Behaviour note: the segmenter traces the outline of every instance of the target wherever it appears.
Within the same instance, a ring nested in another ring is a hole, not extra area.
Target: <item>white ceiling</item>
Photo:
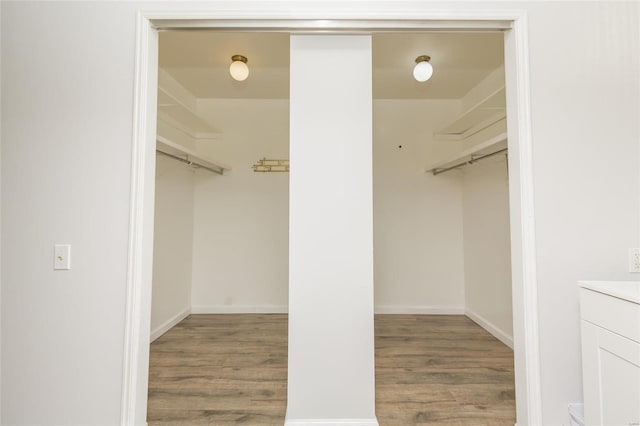
[[[159,65],[198,98],[211,98],[253,99],[289,98],[289,33],[252,33],[204,31],[168,31],[160,33],[160,46]],[[493,70],[503,64],[503,34],[486,32],[424,32],[420,33],[379,33],[373,35],[373,98],[408,99],[459,99]],[[431,56],[434,73],[432,79],[424,83],[418,83],[411,77],[415,58],[425,54]],[[250,75],[246,81],[238,82],[229,77],[228,68],[235,53],[247,56]]]
[[[474,32],[457,33],[439,32],[421,33],[382,33],[373,35],[373,86],[374,98],[407,99],[457,99],[462,97],[492,71],[504,63],[503,44],[503,33]],[[416,57],[429,54],[434,71],[432,78],[426,82],[420,83],[414,79],[412,73]]]

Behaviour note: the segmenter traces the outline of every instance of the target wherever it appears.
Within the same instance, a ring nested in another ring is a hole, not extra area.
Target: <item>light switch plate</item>
[[[70,245],[66,244],[56,244],[54,247],[54,270],[70,270]]]

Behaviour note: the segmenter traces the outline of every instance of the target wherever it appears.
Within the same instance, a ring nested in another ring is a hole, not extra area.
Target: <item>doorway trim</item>
[[[313,2],[273,2],[263,5],[250,0],[235,0],[232,11],[225,2],[210,2],[205,10],[193,10],[173,5],[173,10],[138,12],[136,39],[129,239],[121,413],[121,425],[145,425],[147,405],[154,211],[158,36],[158,30],[178,28],[259,31],[345,33],[360,33],[392,31],[460,30],[505,30],[505,72],[507,91],[507,103],[511,237],[515,380],[517,421],[521,425],[542,424],[535,238],[534,200],[527,13],[521,10],[495,9],[430,9],[428,4],[413,3],[400,9],[391,2],[329,2],[324,6],[318,6]]]

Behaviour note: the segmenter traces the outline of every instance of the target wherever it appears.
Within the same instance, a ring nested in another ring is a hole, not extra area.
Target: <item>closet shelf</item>
[[[162,136],[156,136],[156,151],[161,154],[172,158],[197,168],[201,168],[217,174],[223,175],[225,171],[229,171],[232,169],[225,165],[206,159],[195,152]]]
[[[441,140],[464,140],[506,118],[505,95],[505,87],[502,85],[486,95],[434,133],[435,137]]]
[[[507,132],[498,135],[472,147],[457,153],[456,155],[445,160],[431,165],[426,168],[426,171],[435,175],[470,164],[485,158],[507,151]]]
[[[161,68],[158,71],[158,91],[157,108],[158,122],[174,128],[193,140],[209,140],[216,139],[220,133],[198,110],[198,100],[192,93],[176,80],[165,70]]]

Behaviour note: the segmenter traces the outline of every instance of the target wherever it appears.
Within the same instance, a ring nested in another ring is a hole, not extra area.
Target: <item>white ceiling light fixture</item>
[[[246,57],[241,55],[234,55],[231,57],[232,61],[229,70],[230,74],[232,78],[238,81],[242,81],[246,80],[249,75],[249,69],[247,65],[247,61],[248,61]]]
[[[431,60],[430,56],[426,55],[420,55],[415,60],[416,64],[413,71],[413,75],[415,79],[419,82],[424,82],[430,79],[433,73],[433,68],[429,61]]]

